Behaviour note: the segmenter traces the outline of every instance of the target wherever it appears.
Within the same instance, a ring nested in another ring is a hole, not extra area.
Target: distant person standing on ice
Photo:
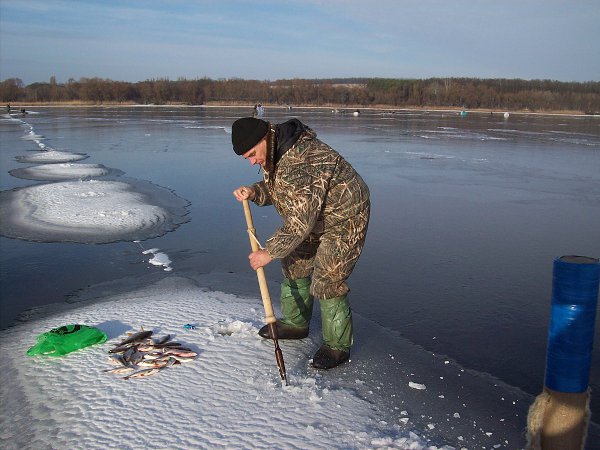
[[[278,339],[301,339],[308,336],[313,306],[313,296],[319,299],[324,343],[314,355],[312,365],[319,369],[330,369],[348,360],[353,337],[352,316],[347,294],[349,289],[346,283],[361,253],[367,232],[370,210],[369,190],[362,178],[342,156],[317,138],[313,130],[295,118],[280,124],[273,124],[257,118],[246,117],[236,120],[232,126],[232,141],[234,152],[248,160],[251,165],[260,164],[263,170],[263,180],[252,185],[239,187],[232,193],[238,201],[249,199],[259,206],[274,205],[285,223],[266,242],[266,248],[249,254],[250,265],[255,270],[268,264],[274,259],[280,259],[284,278],[281,289],[281,319],[277,321]],[[258,333],[264,338],[272,338],[266,325]]]

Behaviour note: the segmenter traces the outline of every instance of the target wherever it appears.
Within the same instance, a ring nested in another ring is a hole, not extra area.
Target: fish
[[[109,360],[112,364],[116,364],[120,366],[104,370],[105,373],[126,374],[123,379],[137,378],[151,376],[168,367],[192,361],[197,357],[198,353],[189,348],[185,347],[180,342],[170,341],[173,336],[169,334],[152,339],[152,331],[144,331],[140,332],[128,334],[128,338],[124,339],[109,350]]]
[[[174,358],[170,357],[167,361],[167,362],[165,367],[169,367],[175,364],[176,364],[180,363]]]
[[[132,344],[128,344],[121,346],[121,345],[113,347],[113,348],[109,350],[109,353],[122,353],[126,351],[132,347],[134,345]]]
[[[129,359],[129,362],[134,365],[136,365],[143,360],[144,356],[144,354],[136,350],[131,356]]]
[[[117,374],[127,373],[135,370],[135,368],[130,366],[120,366],[122,367],[118,367],[104,370],[104,372],[108,373]]]
[[[119,343],[118,346],[122,346],[127,344],[136,342],[140,342],[150,337],[153,333],[154,332],[150,330],[148,331],[141,331],[137,333],[135,333],[128,338]]]
[[[181,347],[182,345],[182,344],[178,342],[172,341],[173,342],[168,342],[161,344],[154,344],[153,347],[158,349],[159,348],[164,348]]]
[[[145,377],[153,375],[157,373],[162,369],[159,368],[148,368],[150,369],[146,369],[140,370],[122,378],[127,380],[133,378]]]
[[[185,347],[170,347],[168,348],[158,349],[164,353],[162,354],[175,354],[187,352],[193,352],[193,350],[189,348]]]
[[[155,346],[150,344],[142,344],[138,346],[138,350],[142,352],[150,352],[154,350],[155,350]]]
[[[143,355],[143,359],[148,360],[152,360],[166,356],[164,355],[166,354],[162,352],[152,351],[153,352],[148,352]]]
[[[108,362],[111,364],[116,365],[120,365],[120,366],[124,365],[124,362],[121,355],[111,355],[110,357],[109,355]]]
[[[177,362],[173,356],[171,355],[166,355],[164,356],[159,358],[154,361],[160,363],[165,362],[170,363],[167,365],[172,365]]]
[[[171,366],[177,362],[174,358],[163,358],[152,360],[145,360],[140,362],[138,366],[145,367],[163,368]]]
[[[180,363],[184,363],[193,361],[197,358],[195,357],[186,357],[175,355],[173,355],[170,357]]]
[[[157,367],[162,366],[162,363],[161,362],[157,362],[157,360],[144,360],[138,363],[139,368],[140,367]]]
[[[171,339],[171,335],[168,334],[158,339],[152,339],[153,343],[153,345],[161,345],[165,344]]]
[[[151,343],[145,344],[141,344],[139,345],[139,349],[140,351],[149,352],[155,350],[160,351],[158,350],[169,348],[174,348],[174,347],[178,348],[182,346],[182,344],[177,342],[168,342],[161,344]]]
[[[167,361],[172,358],[172,355],[162,355],[162,356],[152,359],[148,360],[156,363],[158,363]]]
[[[173,355],[183,357],[195,357],[199,354],[190,350],[185,350],[171,349],[167,351],[166,350],[165,354]]]
[[[131,359],[133,355],[137,352],[137,347],[135,346],[133,346],[124,352],[122,357],[123,361],[127,363],[131,362]]]

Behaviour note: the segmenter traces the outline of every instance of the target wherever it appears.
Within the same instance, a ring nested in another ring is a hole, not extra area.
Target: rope
[[[257,244],[261,250],[265,250],[265,248],[263,247],[258,239],[252,230],[249,229],[247,230],[249,235]]]

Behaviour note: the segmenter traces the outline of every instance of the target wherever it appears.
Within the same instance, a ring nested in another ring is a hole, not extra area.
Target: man
[[[347,294],[349,290],[346,281],[360,256],[366,235],[370,211],[369,189],[360,176],[343,157],[316,137],[316,132],[295,118],[275,126],[261,119],[247,117],[236,120],[232,126],[232,142],[235,153],[247,159],[251,165],[259,164],[263,170],[263,180],[250,186],[241,186],[232,193],[238,201],[248,199],[260,206],[273,205],[285,223],[266,242],[266,247],[249,255],[250,266],[255,270],[268,264],[274,259],[280,259],[284,276],[280,296],[282,318],[276,322],[279,339],[301,339],[308,336],[314,298],[319,299],[322,319],[323,344],[313,357],[312,366],[319,369],[330,369],[347,361],[353,339],[352,316]],[[258,332],[263,338],[272,338],[266,325]]]

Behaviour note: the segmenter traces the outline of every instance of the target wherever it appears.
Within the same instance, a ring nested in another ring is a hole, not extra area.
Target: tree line
[[[41,102],[45,103],[76,102],[95,104],[126,103],[145,104],[183,104],[192,105],[215,104],[257,104],[307,106],[367,107],[372,106],[395,107],[449,107],[540,111],[563,110],[598,113],[600,109],[600,82],[563,82],[547,80],[452,78],[406,79],[366,78],[259,80],[248,80],[236,78],[215,80],[208,78],[171,80],[164,78],[133,82],[114,81],[109,79],[93,78],[70,79],[65,83],[58,83],[54,76],[47,82],[37,82],[26,85],[18,78],[6,79],[0,83],[0,98],[2,102]]]

